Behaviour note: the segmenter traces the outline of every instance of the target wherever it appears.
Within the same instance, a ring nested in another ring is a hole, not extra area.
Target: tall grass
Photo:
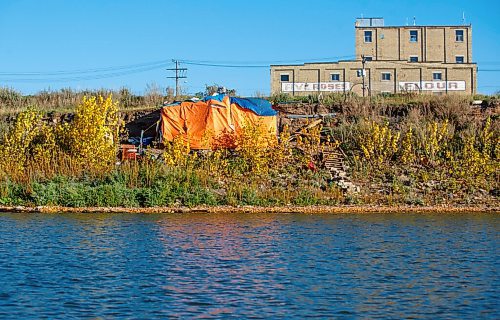
[[[107,96],[112,95],[119,104],[121,110],[139,110],[158,107],[165,101],[171,101],[173,97],[167,94],[163,94],[160,88],[155,84],[149,84],[146,89],[144,95],[137,95],[133,93],[127,88],[122,88],[118,90],[101,89],[97,90],[83,90],[79,91],[68,88],[53,91],[49,90],[44,90],[32,95],[24,95],[14,89],[5,87],[0,87],[0,117],[8,115],[16,114],[25,110],[30,106],[36,106],[37,109],[45,113],[52,112],[57,112],[64,113],[73,111],[76,106],[82,101],[83,97],[98,96]]]
[[[116,140],[109,144],[117,129],[116,104],[97,99],[80,101],[75,117],[71,123],[47,125],[38,111],[30,109],[18,115],[17,120],[0,141],[0,204],[87,206],[184,206],[211,205],[262,205],[365,204],[400,204],[495,203],[498,199],[500,175],[500,125],[498,117],[472,113],[466,97],[403,97],[380,97],[371,101],[357,97],[334,108],[342,108],[334,126],[325,129],[320,126],[308,128],[292,133],[285,127],[278,138],[255,127],[246,127],[238,134],[223,139],[232,139],[233,151],[218,147],[216,138],[212,143],[213,151],[205,153],[191,152],[185,141],[179,138],[167,144],[160,159],[152,160],[147,155],[140,161],[116,165]],[[322,150],[341,148],[350,167],[347,172],[362,189],[359,194],[344,194],[336,184],[334,175],[323,167]],[[333,104],[340,103],[340,96],[333,95],[319,99],[328,99]]]

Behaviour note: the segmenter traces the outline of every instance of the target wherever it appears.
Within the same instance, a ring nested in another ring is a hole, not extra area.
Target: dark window
[[[442,73],[440,72],[433,72],[433,80],[442,80]]]
[[[456,63],[464,63],[464,56],[456,56]]]
[[[365,61],[372,61],[373,60],[372,56],[365,56],[364,59],[365,57]]]
[[[289,82],[289,75],[287,74],[281,74],[280,77],[281,82]]]
[[[382,75],[382,80],[387,81],[391,80],[391,73],[385,72],[383,72]]]
[[[464,40],[464,30],[455,30],[456,40],[456,42],[463,42]]]
[[[418,56],[410,56],[410,62],[418,62]]]
[[[367,43],[371,43],[372,41],[372,31],[364,31],[364,42]]]
[[[410,42],[418,42],[418,31],[416,30],[410,30]]]
[[[336,73],[332,74],[331,75],[331,81],[340,81],[340,74]]]

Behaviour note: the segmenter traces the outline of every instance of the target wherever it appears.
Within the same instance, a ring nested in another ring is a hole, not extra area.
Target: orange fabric
[[[262,125],[269,134],[275,135],[277,131],[277,121],[276,116],[260,116],[248,109],[243,108],[236,104],[229,104],[229,97],[225,97],[222,102],[215,100],[192,102],[183,102],[179,105],[173,106],[169,106],[162,108],[161,113],[162,122],[161,127],[164,141],[171,141],[179,135],[189,142],[191,149],[210,149],[211,139],[225,133],[237,133],[246,125]]]

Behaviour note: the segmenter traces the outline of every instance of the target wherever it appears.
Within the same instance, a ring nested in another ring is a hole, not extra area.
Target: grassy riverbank
[[[138,208],[186,208],[228,206],[232,208],[242,206],[288,208],[292,206],[336,206],[429,207],[498,207],[500,172],[498,107],[472,109],[469,97],[444,97],[412,96],[378,97],[370,100],[354,97],[327,96],[322,98],[307,96],[307,108],[323,108],[338,113],[336,117],[324,120],[322,125],[296,131],[284,126],[278,139],[270,138],[255,128],[246,128],[240,136],[222,137],[234,139],[236,150],[216,149],[217,141],[213,141],[215,151],[201,154],[189,152],[189,147],[180,140],[168,145],[160,159],[151,159],[147,156],[141,161],[116,165],[117,136],[120,131],[119,105],[109,99],[88,99],[79,103],[73,120],[68,123],[48,124],[44,119],[44,112],[33,108],[21,112],[0,140],[0,205],[8,206],[115,207]],[[333,173],[325,169],[322,152],[328,148],[342,152],[349,167],[346,173],[360,189],[357,193],[344,190]],[[277,102],[284,97],[273,97]]]

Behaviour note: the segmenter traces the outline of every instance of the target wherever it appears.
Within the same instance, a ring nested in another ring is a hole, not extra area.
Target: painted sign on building
[[[282,83],[282,92],[315,92],[319,91],[328,92],[341,92],[350,90],[350,82],[314,82],[312,83]]]
[[[421,91],[419,90],[426,91],[466,91],[466,81],[423,81],[421,82],[417,81],[414,82],[399,82],[399,86],[401,91]]]

